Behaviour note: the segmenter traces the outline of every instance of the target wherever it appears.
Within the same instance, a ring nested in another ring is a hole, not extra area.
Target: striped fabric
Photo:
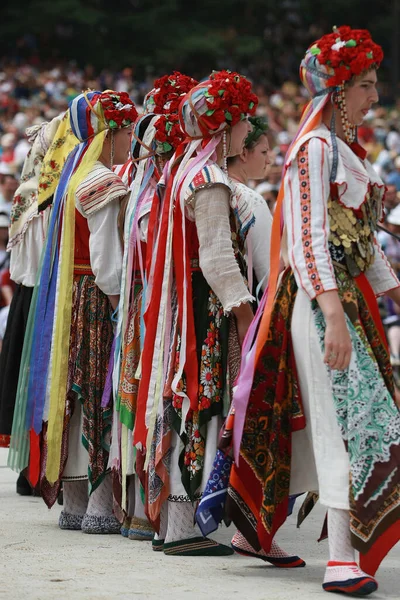
[[[76,192],[76,196],[85,214],[89,215],[93,214],[102,208],[107,204],[112,201],[127,194],[128,189],[119,177],[108,169],[101,163],[97,162],[88,176],[78,187]]]

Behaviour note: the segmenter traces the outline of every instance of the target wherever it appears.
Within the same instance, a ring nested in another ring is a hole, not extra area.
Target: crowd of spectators
[[[4,308],[10,302],[9,283],[4,274],[7,270],[7,256],[5,252],[7,228],[12,199],[19,182],[19,177],[29,146],[25,133],[27,127],[49,120],[66,109],[70,100],[85,89],[116,89],[128,92],[135,102],[140,106],[146,93],[153,85],[153,76],[143,80],[135,80],[132,68],[128,67],[115,73],[105,69],[97,74],[89,64],[84,70],[73,63],[46,66],[28,63],[0,64],[0,286],[3,281],[0,291],[0,308]],[[267,117],[269,125],[269,134],[273,163],[267,179],[258,185],[258,191],[264,196],[272,211],[278,192],[285,153],[294,135],[304,106],[307,101],[306,91],[295,81],[290,79],[275,88],[260,81],[252,80],[259,99],[259,114]],[[358,129],[359,141],[368,151],[368,157],[387,186],[385,227],[395,233],[400,233],[400,103],[396,106],[378,105],[369,112],[362,127]],[[400,272],[400,242],[388,241],[390,236],[382,234],[382,241],[396,270]],[[399,341],[396,355],[400,355],[400,324],[399,320]],[[0,339],[1,335],[1,321],[0,317]]]

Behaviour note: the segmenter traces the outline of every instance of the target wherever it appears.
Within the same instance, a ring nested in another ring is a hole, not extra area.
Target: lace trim
[[[233,308],[237,308],[243,304],[245,304],[249,302],[253,302],[255,301],[255,297],[249,293],[249,294],[234,302],[229,303],[225,308],[224,306],[224,314],[225,316],[229,316]]]

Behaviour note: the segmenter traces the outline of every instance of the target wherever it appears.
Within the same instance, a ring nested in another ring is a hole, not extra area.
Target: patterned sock
[[[135,493],[135,503],[134,516],[141,519],[148,521],[147,517],[145,513],[145,508],[142,500],[141,489],[141,485],[138,477],[135,475],[135,481],[134,485]]]
[[[329,551],[330,561],[337,561],[347,563],[355,563],[355,552],[351,544],[350,529],[350,519],[349,512],[346,510],[332,508],[328,508],[328,529]]]
[[[64,513],[72,515],[83,516],[87,510],[88,502],[88,484],[87,480],[81,480],[77,481],[63,481],[63,491]]]
[[[201,533],[197,525],[194,525],[194,517],[195,509],[191,502],[176,502],[168,501],[168,525],[164,543],[169,543],[177,541],[201,536]]]
[[[112,478],[110,473],[105,476],[105,477],[101,484],[92,492],[89,498],[88,507],[86,513],[87,515],[99,517],[107,517],[113,515],[113,511]]]

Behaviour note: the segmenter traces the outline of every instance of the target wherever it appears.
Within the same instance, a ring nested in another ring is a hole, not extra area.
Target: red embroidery
[[[302,245],[307,274],[313,288],[317,295],[323,291],[323,286],[318,272],[312,247],[311,222],[311,199],[309,177],[308,147],[302,146],[298,154],[298,172],[300,188],[301,211],[302,229]]]

